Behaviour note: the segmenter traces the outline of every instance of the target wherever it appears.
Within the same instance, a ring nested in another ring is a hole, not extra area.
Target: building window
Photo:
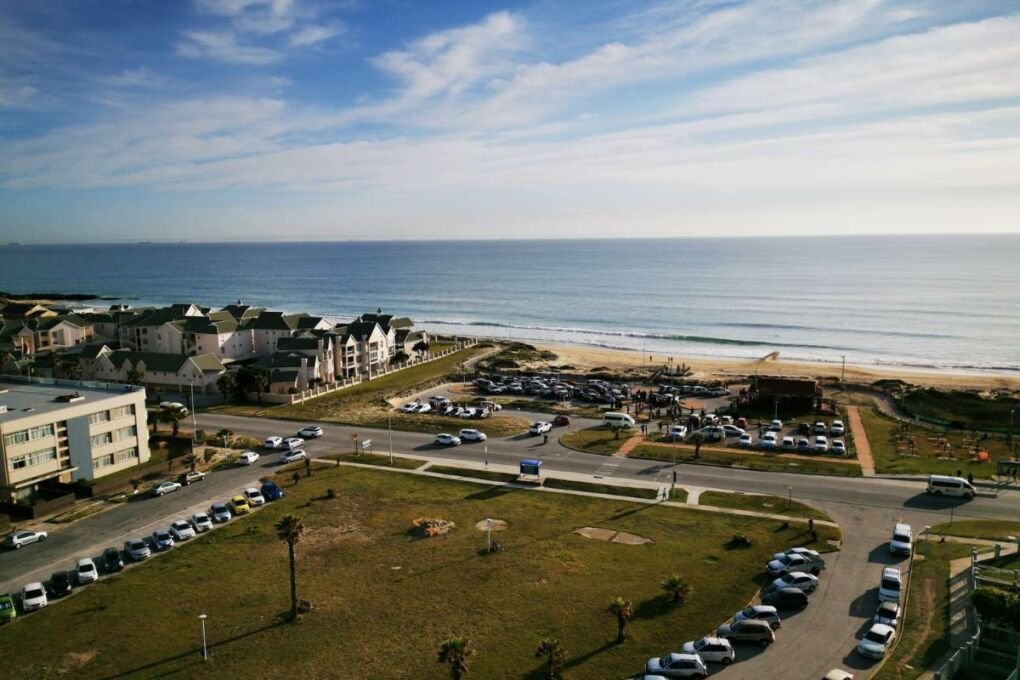
[[[133,447],[113,454],[116,464],[119,464],[131,461],[137,461],[138,457],[139,457],[137,448]]]
[[[127,426],[129,427],[120,428],[114,432],[114,441],[120,441],[125,439],[132,438],[136,436],[136,426]]]
[[[25,443],[31,441],[54,436],[54,426],[50,424],[12,433],[5,436],[4,441],[6,446],[10,446]]]
[[[90,442],[92,447],[97,447],[109,444],[113,442],[112,432],[105,432],[91,437]]]
[[[55,448],[47,448],[27,454],[11,457],[11,468],[16,470],[37,465],[57,459],[57,453]]]
[[[110,415],[108,411],[103,411],[91,414],[88,417],[89,424],[95,424],[103,422],[106,422],[110,420]]]
[[[116,419],[135,415],[134,405],[127,405],[111,409],[110,413],[110,419]]]
[[[93,469],[98,470],[104,467],[111,466],[114,464],[114,454],[108,454],[93,460]]]

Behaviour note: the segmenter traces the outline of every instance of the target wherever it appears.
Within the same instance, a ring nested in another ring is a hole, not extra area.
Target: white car
[[[816,452],[821,452],[823,453],[828,451],[829,447],[827,438],[823,435],[815,436],[813,444],[813,450]]]
[[[796,444],[794,438],[791,436],[785,436],[782,438],[781,447],[784,449],[791,450],[796,448]]]
[[[722,428],[726,436],[736,436],[741,437],[745,434],[745,430],[734,425],[730,424],[722,424],[720,427]]]
[[[856,650],[863,656],[873,659],[882,659],[885,655],[894,640],[896,632],[891,626],[875,623],[862,638]]]
[[[683,441],[688,436],[688,428],[684,425],[672,425],[668,433],[667,438],[671,441]]]
[[[431,405],[426,402],[422,402],[415,407],[414,413],[426,413],[431,412],[432,408]]]
[[[808,558],[802,555],[792,554],[773,559],[766,564],[767,573],[774,578],[780,577],[792,571],[802,571],[817,575],[824,566],[819,563],[814,563]]]
[[[24,530],[14,532],[8,535],[4,540],[4,547],[15,549],[19,549],[23,546],[38,542],[44,541],[47,537],[48,533],[44,531],[38,531]]]
[[[899,602],[901,598],[902,586],[902,579],[900,570],[892,567],[883,567],[878,594],[880,601]]]
[[[661,657],[654,657],[646,660],[645,674],[641,680],[648,680],[654,678],[704,678],[708,676],[708,670],[702,658],[696,654],[669,653]]]
[[[82,558],[77,561],[75,570],[75,574],[78,584],[82,585],[94,582],[99,580],[99,573],[94,561],[90,558]]]
[[[160,497],[166,494],[180,490],[183,486],[179,483],[170,481],[165,481],[152,488],[152,494],[155,496]]]
[[[539,421],[531,424],[529,428],[529,433],[534,435],[538,435],[550,432],[552,429],[552,424],[548,422]]]
[[[284,454],[279,460],[279,464],[287,464],[307,459],[307,455],[305,451],[301,449],[295,449],[297,450],[292,450]]]
[[[777,436],[775,432],[771,431],[766,431],[759,440],[759,447],[763,449],[773,449],[777,448]]]
[[[474,441],[479,442],[487,440],[487,434],[476,429],[462,429],[459,433],[460,439],[464,441]]]
[[[819,579],[815,576],[804,572],[795,571],[790,572],[779,578],[775,579],[771,585],[773,589],[786,588],[797,588],[809,594],[817,588]]]
[[[42,583],[38,582],[32,582],[24,586],[22,590],[22,606],[25,611],[33,611],[41,608],[47,606],[48,602],[46,591]]]
[[[459,437],[446,433],[442,433],[435,436],[434,442],[436,445],[449,446],[458,446],[462,443]]]
[[[830,434],[833,436],[842,436],[845,432],[845,428],[844,423],[840,420],[834,420],[830,428]]]
[[[847,451],[844,440],[832,440],[831,447],[832,452],[841,455],[846,455]]]
[[[816,562],[824,562],[824,560],[819,552],[813,549],[804,547],[794,547],[781,552],[778,552],[773,555],[773,559],[780,559],[784,556],[797,554],[798,555],[803,555]]]
[[[265,439],[263,444],[264,448],[272,450],[278,449],[282,446],[283,442],[282,438],[277,436],[273,436]]]
[[[826,673],[823,680],[854,680],[853,674],[838,668],[837,669],[833,669]]]
[[[305,444],[305,440],[299,437],[292,437],[284,440],[283,447],[292,451],[298,449]]]
[[[315,425],[311,425],[305,427],[298,431],[298,436],[306,438],[318,438],[323,436],[324,432],[320,426]]]
[[[873,622],[887,625],[896,628],[898,625],[901,611],[898,603],[888,601],[884,601],[879,604],[877,611],[873,618]]]
[[[776,420],[772,420],[769,426],[769,431],[778,432],[782,430],[783,426],[783,422],[777,419]]]
[[[773,630],[777,630],[781,625],[781,620],[776,607],[769,605],[750,605],[734,615],[733,619],[737,622],[748,620],[760,620],[767,621]]]
[[[253,451],[245,451],[239,455],[238,459],[238,463],[242,465],[252,465],[258,461],[261,455]]]
[[[686,654],[696,654],[702,658],[705,662],[717,662],[726,665],[732,663],[735,659],[735,653],[731,644],[728,640],[716,637],[705,637],[695,641],[685,642],[682,647],[682,652]]]
[[[192,538],[196,535],[195,531],[190,522],[183,520],[176,520],[170,524],[170,531],[175,541],[184,541]]]
[[[170,409],[182,411],[186,417],[189,413],[189,411],[185,405],[179,402],[164,401],[159,404],[159,408],[163,410],[170,410]]]
[[[244,489],[243,494],[251,507],[264,505],[266,501],[259,489],[251,487]]]
[[[202,512],[198,512],[193,515],[191,519],[191,523],[197,533],[203,533],[212,529],[213,525],[212,521],[208,514]]]
[[[419,404],[413,402],[409,402],[400,407],[400,411],[404,413],[412,413],[416,412],[416,410]]]
[[[738,442],[737,442],[740,447],[747,448],[751,448],[754,444],[754,440],[752,435],[748,433],[743,433],[739,438]]]

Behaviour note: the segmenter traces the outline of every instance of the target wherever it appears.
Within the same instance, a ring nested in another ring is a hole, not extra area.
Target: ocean
[[[113,296],[134,305],[191,302],[214,307],[236,302],[347,319],[376,308],[407,317],[436,332],[626,348],[679,356],[755,358],[777,351],[783,359],[926,368],[1013,373],[1020,369],[1020,235],[986,236],[913,236],[497,241],[221,243],[182,243],[0,246],[0,290],[12,292],[79,292]]]

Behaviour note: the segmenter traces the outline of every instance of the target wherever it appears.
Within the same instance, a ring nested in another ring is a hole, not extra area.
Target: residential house
[[[184,321],[184,350],[188,355],[203,354],[213,354],[225,363],[229,363],[250,359],[256,356],[254,348],[254,337],[252,328],[241,324],[226,312],[222,311],[201,317],[190,317]]]
[[[33,329],[35,336],[36,351],[49,350],[72,347],[90,342],[93,337],[93,325],[88,319],[73,313],[61,316],[41,317],[31,319],[28,323]]]
[[[317,329],[292,338],[281,339],[278,345],[278,353],[299,354],[315,360],[309,363],[315,365],[315,373],[309,380],[317,380],[326,384],[331,384],[335,382],[336,372],[334,353],[335,334],[330,331],[322,331]]]
[[[94,362],[94,377],[98,380],[116,382],[128,382],[129,373],[135,368],[142,373],[142,383],[147,386],[170,388],[183,391],[192,385],[196,391],[204,392],[217,389],[216,382],[225,371],[223,364],[214,354],[203,354],[191,356],[179,354],[144,352],[129,350],[115,350],[108,352],[101,351]]]
[[[42,305],[30,302],[6,302],[0,304],[0,317],[7,319],[25,319],[49,316],[56,316],[57,313]]]
[[[277,350],[277,345],[281,339],[296,336],[301,330],[326,330],[330,328],[329,323],[320,317],[313,317],[306,314],[286,314],[282,312],[262,311],[252,323],[254,349],[256,356],[268,356]]]
[[[348,379],[363,378],[371,378],[386,367],[391,355],[388,335],[377,322],[356,321],[350,324],[337,326],[334,330],[337,336],[334,362],[337,370],[337,374]]]
[[[310,355],[297,351],[278,351],[256,363],[256,365],[265,369],[269,375],[270,381],[269,392],[286,394],[287,392],[305,390],[315,382],[319,381],[324,368],[320,363],[317,354]]]
[[[140,352],[149,352],[171,354],[184,354],[184,322],[188,317],[203,317],[203,311],[195,305],[174,305],[169,307],[152,310],[148,313],[124,320],[118,330],[121,344]]]
[[[36,337],[34,332],[24,319],[0,319],[0,352],[17,352],[27,356],[33,354],[36,350]]]

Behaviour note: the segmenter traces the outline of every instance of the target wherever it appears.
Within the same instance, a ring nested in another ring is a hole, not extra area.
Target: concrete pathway
[[[863,476],[867,477],[871,477],[875,475],[875,467],[869,441],[857,406],[846,406],[848,424],[853,434],[857,460],[861,467]]]

